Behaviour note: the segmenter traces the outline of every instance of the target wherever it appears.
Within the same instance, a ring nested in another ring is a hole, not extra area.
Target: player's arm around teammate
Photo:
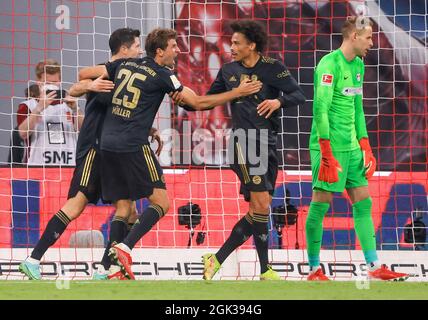
[[[248,80],[242,82],[238,87],[224,93],[220,94],[200,96],[195,93],[192,89],[188,87],[184,87],[181,92],[177,92],[172,96],[173,100],[179,103],[183,103],[186,105],[190,106],[195,110],[204,110],[211,109],[217,105],[221,105],[231,100],[254,94],[260,91],[262,84],[260,81],[254,81]]]

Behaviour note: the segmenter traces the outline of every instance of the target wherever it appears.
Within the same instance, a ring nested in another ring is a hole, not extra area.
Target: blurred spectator
[[[35,69],[37,84],[30,86],[27,90],[26,95],[28,99],[19,105],[17,113],[17,119],[19,135],[25,142],[26,147],[22,162],[34,165],[75,165],[75,150],[77,138],[77,133],[83,121],[83,113],[79,109],[75,99],[69,96],[65,91],[61,90],[61,72],[60,65],[54,59],[48,59],[38,63]]]
[[[25,155],[25,151],[26,147],[25,142],[21,137],[19,132],[18,125],[12,130],[11,143],[11,147],[9,152],[8,163],[13,164],[18,164],[26,162]],[[38,98],[40,94],[39,84],[31,84],[25,91],[25,98],[27,99],[34,98]]]
[[[18,127],[16,127],[12,130],[11,143],[11,147],[9,152],[8,163],[12,164],[16,164],[23,163],[24,160],[25,146],[24,140],[20,137]]]

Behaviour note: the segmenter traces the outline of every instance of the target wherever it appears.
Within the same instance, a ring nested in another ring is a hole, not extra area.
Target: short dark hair
[[[256,44],[256,50],[259,52],[263,52],[267,44],[267,38],[268,40],[267,33],[265,27],[261,24],[255,21],[249,20],[239,20],[231,23],[231,27],[233,32],[242,33],[248,41]]]
[[[153,58],[156,56],[156,50],[159,48],[163,50],[167,48],[169,39],[177,39],[177,34],[175,30],[167,28],[156,28],[148,34],[145,43],[145,47],[146,55]]]
[[[140,30],[136,29],[126,28],[122,28],[115,30],[111,35],[109,39],[109,45],[112,55],[117,54],[119,51],[121,46],[126,46],[127,48],[131,47],[134,42],[136,37],[140,37]]]
[[[357,31],[357,33],[361,32],[361,30],[363,30],[368,26],[372,26],[373,24],[370,18],[361,16],[357,17],[358,16],[348,16],[342,26],[341,30],[343,38],[348,38],[351,34],[352,32]]]
[[[25,97],[29,99],[32,98],[39,98],[40,94],[40,89],[38,84],[31,84],[25,91]]]

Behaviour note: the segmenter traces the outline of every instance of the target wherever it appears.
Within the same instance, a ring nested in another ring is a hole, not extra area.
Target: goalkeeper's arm
[[[333,98],[333,89],[336,81],[335,77],[334,68],[328,65],[323,65],[321,64],[317,66],[317,70],[315,73],[315,87],[313,118],[315,122],[319,138],[319,142],[321,153],[321,159],[320,168],[318,176],[319,180],[324,182],[333,183],[338,181],[338,171],[341,171],[342,169],[339,163],[335,158],[330,143],[329,119],[328,114]]]
[[[362,101],[363,101],[362,93],[355,97],[355,126],[357,138],[359,142],[362,151],[366,177],[368,179],[373,176],[376,169],[377,162],[374,156],[369,142],[366,124]],[[361,82],[363,78],[364,68],[361,73]]]

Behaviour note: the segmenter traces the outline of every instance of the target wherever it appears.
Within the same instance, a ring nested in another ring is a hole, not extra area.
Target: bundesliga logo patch
[[[321,85],[324,85],[331,86],[333,81],[333,75],[329,74],[323,74],[322,76]]]

